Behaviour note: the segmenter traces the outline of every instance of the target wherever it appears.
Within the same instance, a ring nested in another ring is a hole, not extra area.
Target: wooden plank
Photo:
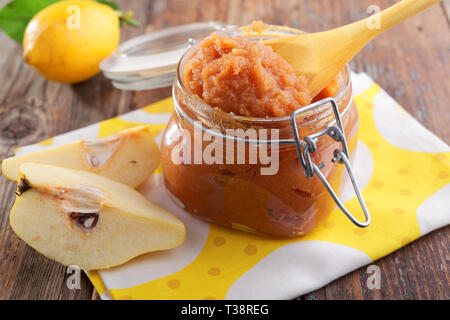
[[[15,147],[32,143],[109,118],[132,109],[132,93],[114,89],[109,81],[101,75],[83,83],[74,85],[59,84],[47,81],[36,73],[31,67],[23,63],[21,47],[8,38],[5,34],[1,32],[0,39],[2,46],[0,53],[0,64],[5,67],[0,68],[0,159],[13,154]],[[0,299],[91,299],[93,287],[82,273],[82,290],[69,290],[65,285],[65,268],[37,253],[17,237],[10,228],[8,220],[9,212],[14,200],[15,184],[0,176],[0,186],[2,200],[0,204],[0,230],[1,234],[0,251]],[[121,34],[125,38],[135,36],[143,31],[125,26]],[[146,3],[139,2],[128,5],[130,9],[132,6],[139,20],[145,13],[140,7]],[[4,6],[4,0],[0,4]]]
[[[446,125],[447,119],[441,116],[447,109],[445,101],[450,94],[450,88],[446,82],[441,80],[447,79],[450,69],[450,41],[448,35],[449,29],[444,15],[439,5],[435,5],[424,12],[400,24],[376,39],[356,56],[352,63],[353,70],[357,72],[366,72],[414,116],[423,124],[447,142],[450,142],[450,128]],[[382,10],[397,1],[392,0],[364,1],[353,0],[321,1],[274,0],[275,5],[273,10],[282,17],[274,19],[280,23],[299,28],[309,32],[321,31],[340,26],[365,17],[368,6],[377,4]]]
[[[448,143],[450,139],[448,117],[441,117],[448,112],[446,103],[450,88],[446,81],[450,63],[449,59],[450,45],[449,30],[446,17],[438,5],[394,28],[374,41],[354,58],[351,66],[355,72],[365,71],[414,116],[425,125]],[[347,275],[325,287],[326,299],[409,299],[413,298],[448,299],[448,277],[446,267],[446,258],[448,261],[448,244],[442,246],[442,238],[447,239],[449,234],[449,227],[425,237],[389,256],[376,262],[382,272],[382,288],[378,290],[368,290],[366,284],[368,275],[365,268]],[[336,27],[365,17],[368,5],[377,4],[384,9],[396,1],[371,1],[274,1],[274,11],[281,16],[274,22],[293,26],[311,32],[316,32]],[[441,252],[433,249],[433,254],[428,254],[430,247],[442,248]],[[414,270],[410,266],[410,261],[415,261]]]

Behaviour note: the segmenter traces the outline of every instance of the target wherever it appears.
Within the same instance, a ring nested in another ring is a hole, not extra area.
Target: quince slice
[[[82,140],[31,153],[5,159],[2,163],[2,171],[5,177],[14,181],[18,181],[19,177],[19,169],[22,164],[28,162],[40,163],[58,166],[66,168],[89,171],[119,182],[126,184],[132,187],[136,187],[146,180],[149,176],[158,166],[160,162],[160,154],[159,149],[150,131],[148,126],[138,126],[120,132],[111,136],[105,138],[92,140]]]
[[[153,251],[169,249],[179,246],[185,239],[185,228],[183,222],[164,209],[150,202],[142,195],[128,186],[108,179],[92,173],[37,163],[26,163],[20,166],[20,177],[16,200],[10,215],[10,224],[15,233],[28,244],[42,254],[65,265],[75,265],[85,270],[102,269],[119,265],[141,254]]]

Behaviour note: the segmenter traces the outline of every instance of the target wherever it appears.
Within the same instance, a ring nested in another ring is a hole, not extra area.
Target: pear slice
[[[183,222],[169,212],[150,202],[143,196],[132,188],[92,173],[42,164],[26,163],[20,166],[21,177],[18,186],[16,201],[10,213],[10,224],[15,233],[28,244],[42,254],[65,265],[76,265],[85,270],[103,269],[121,264],[143,253],[177,247],[185,240],[185,230]]]
[[[150,131],[148,126],[138,126],[120,132],[106,138],[91,140],[82,140],[27,154],[13,157],[3,160],[2,165],[2,171],[5,177],[14,181],[18,181],[19,177],[19,169],[21,164],[28,162],[42,163],[66,168],[89,171],[128,185],[133,188],[139,185],[146,180],[153,171],[158,167],[160,160],[160,154],[159,149]]]

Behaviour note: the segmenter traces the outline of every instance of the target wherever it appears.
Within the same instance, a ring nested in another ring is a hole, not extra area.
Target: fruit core
[[[115,154],[123,139],[123,136],[119,135],[114,135],[109,137],[100,139],[90,140],[84,140],[82,144],[85,151],[86,160],[89,166],[93,168],[99,168],[105,165],[112,157]]]
[[[18,189],[16,193],[19,196],[21,196],[23,193],[32,188],[30,184],[30,183],[26,177],[21,177],[19,182],[18,185]]]
[[[21,177],[16,194],[20,196],[24,193],[32,188],[35,188],[37,191],[46,193],[56,197],[58,200],[60,205],[67,216],[76,227],[84,232],[88,232],[94,228],[97,224],[99,219],[99,212],[101,211],[103,204],[104,194],[99,190],[91,187],[83,186],[60,187],[56,188],[41,188],[32,187],[30,181],[25,177]]]
[[[83,231],[87,232],[94,228],[97,224],[99,218],[99,214],[97,213],[85,213],[73,212],[68,215],[75,226]]]

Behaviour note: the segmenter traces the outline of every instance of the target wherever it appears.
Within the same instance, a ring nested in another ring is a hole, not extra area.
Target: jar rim
[[[202,105],[202,107],[209,111],[213,111],[213,107],[207,103],[200,97],[190,92],[186,86],[182,76],[182,70],[184,67],[184,62],[194,51],[197,45],[194,45],[184,53],[179,62],[177,67],[175,83],[180,90],[185,94],[196,97],[195,101]],[[234,121],[241,123],[247,123],[264,124],[289,121],[292,115],[288,115],[279,117],[255,117],[243,116],[221,111],[224,113]],[[351,87],[351,70],[348,63],[340,72],[344,72],[344,85],[340,87],[337,93],[332,97],[337,101],[341,100]],[[286,35],[300,34],[305,33],[299,30],[287,27],[272,25],[266,25],[267,27],[264,31],[269,30],[267,31],[273,30],[277,32],[282,32]],[[218,32],[220,34],[224,34],[229,35],[233,32],[242,32],[242,27],[233,28]],[[297,117],[300,119],[310,117],[311,113],[305,113]],[[247,37],[255,38],[255,34],[247,33]],[[312,113],[319,113],[322,110],[317,110]],[[273,32],[265,36],[273,36]],[[234,34],[234,36],[239,36],[239,34]],[[241,36],[245,37],[245,33]],[[348,109],[346,105],[344,109]],[[248,32],[246,29],[244,32]]]

